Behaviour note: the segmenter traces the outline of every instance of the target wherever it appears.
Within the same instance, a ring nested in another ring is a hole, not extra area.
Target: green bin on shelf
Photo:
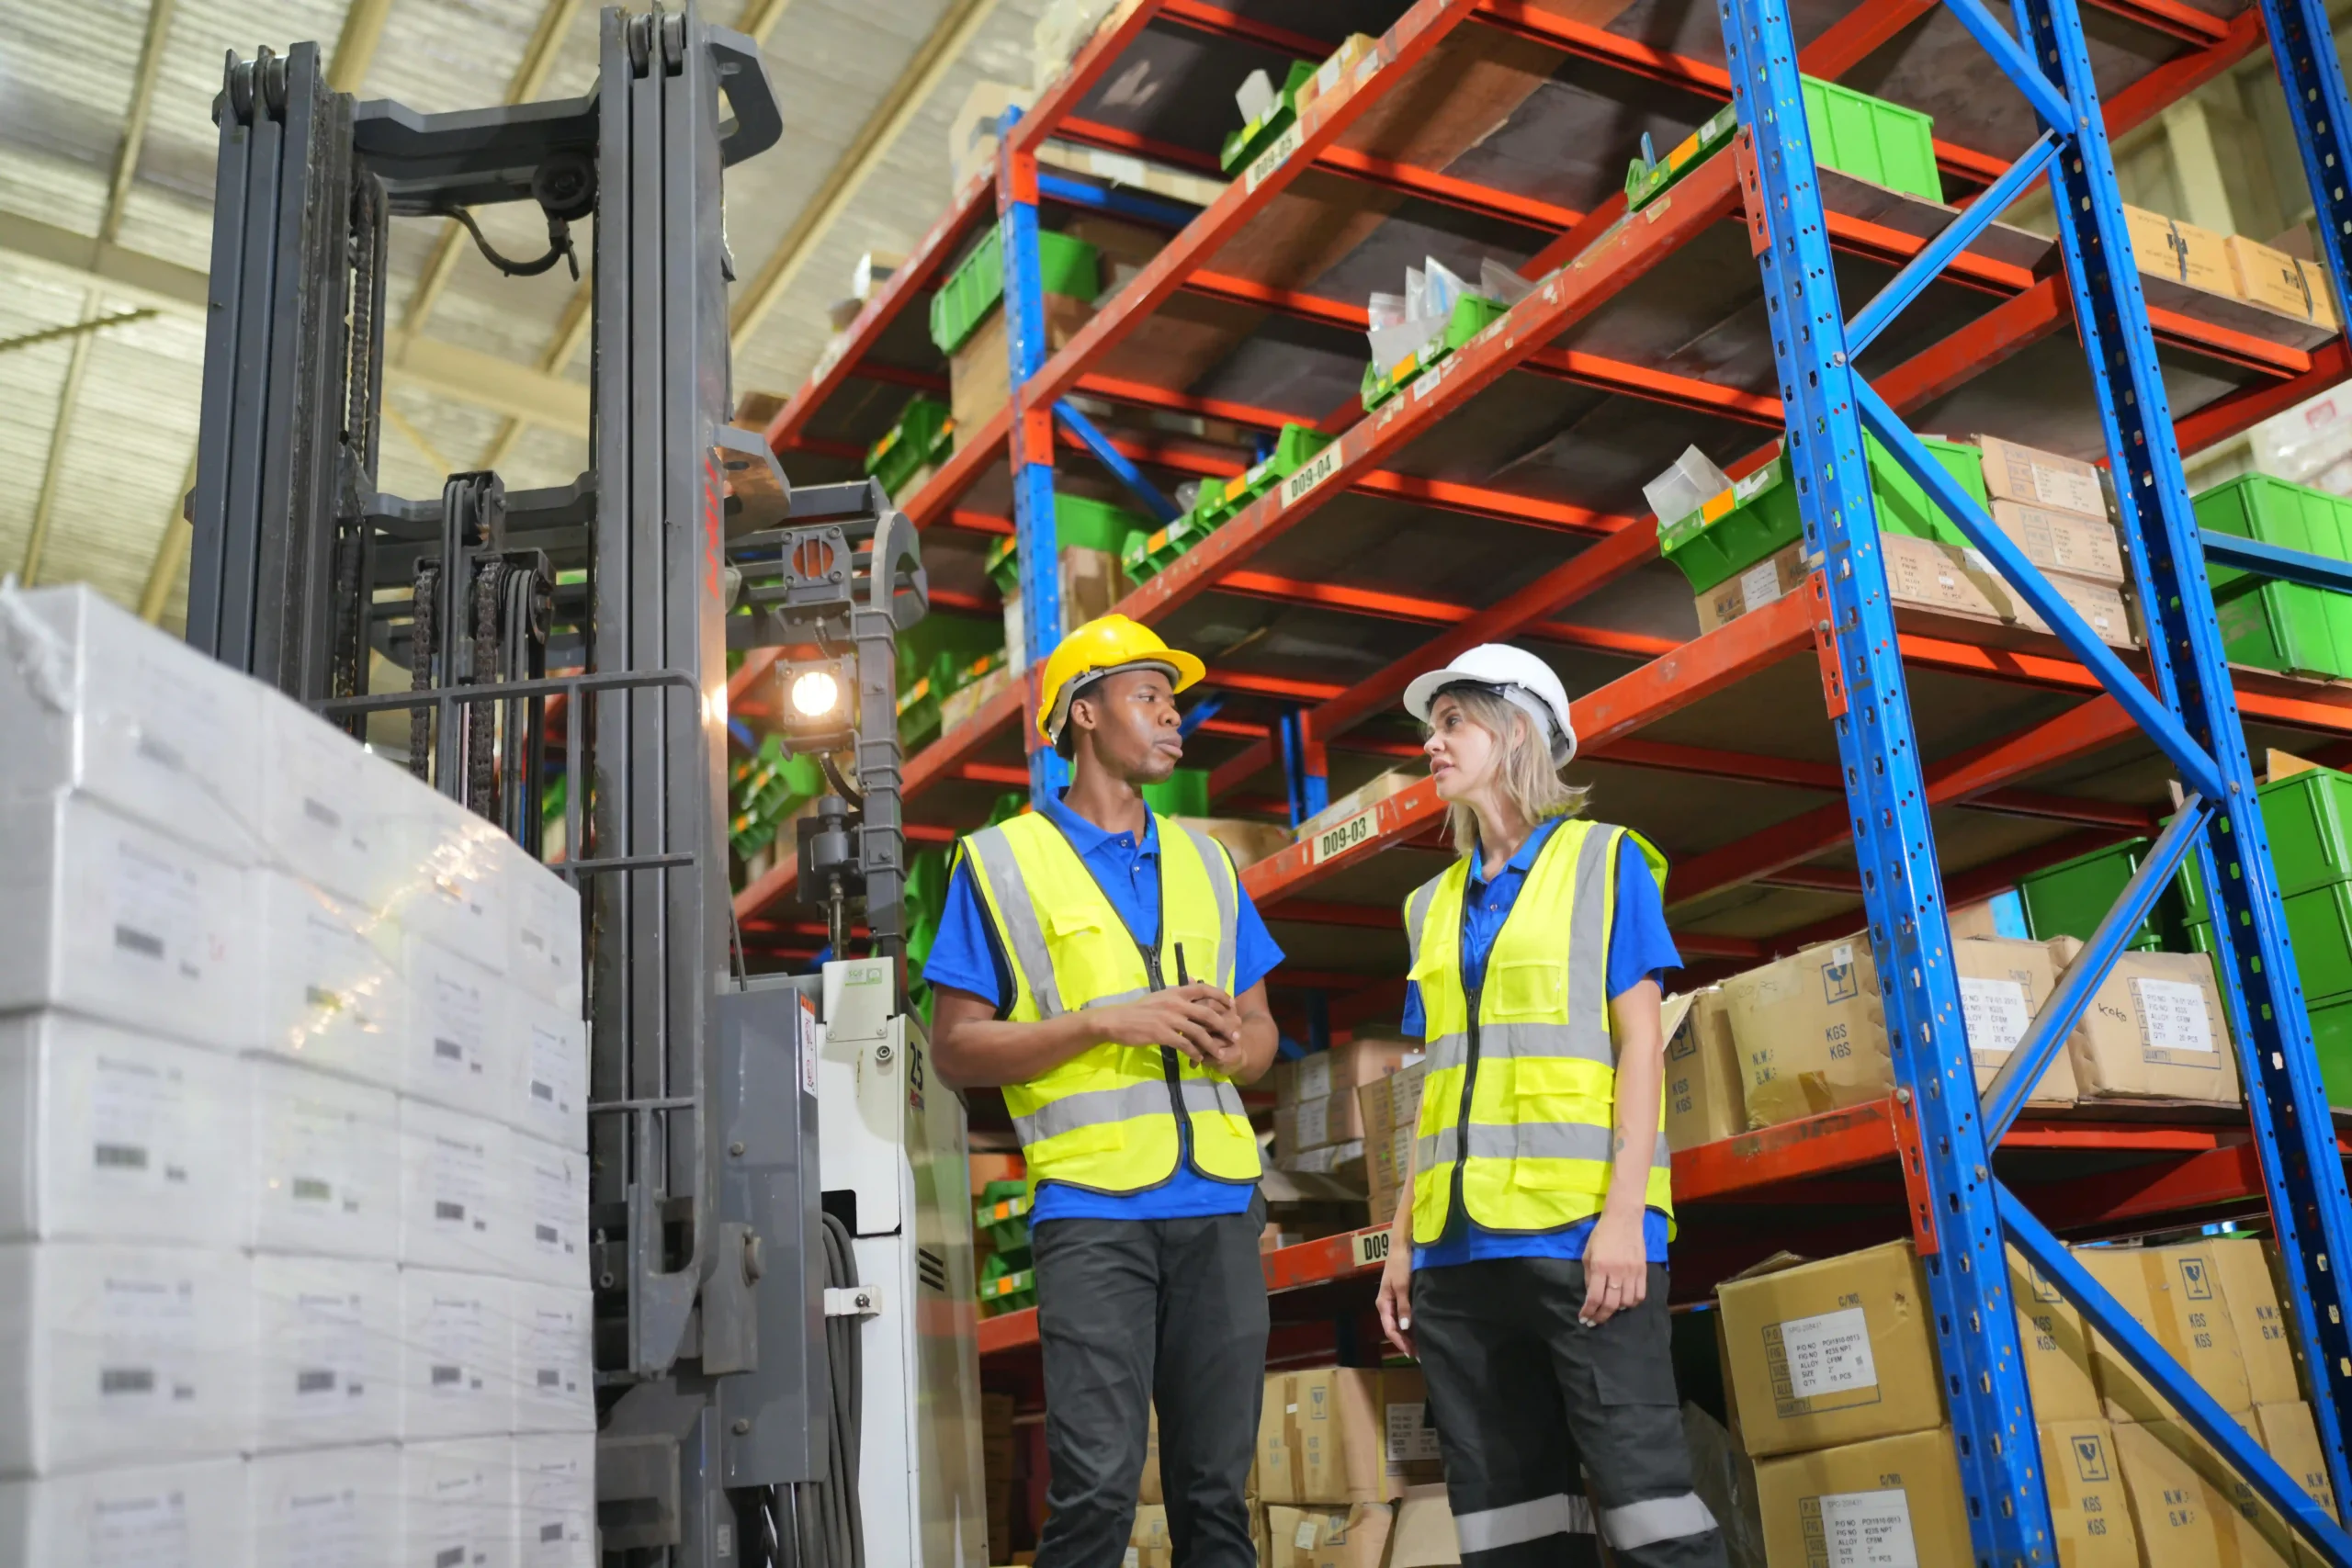
[[[954,423],[948,403],[924,394],[910,400],[889,432],[869,448],[865,457],[866,473],[880,482],[886,493],[898,498],[904,485],[923,468],[944,457],[952,447]]]
[[[2064,935],[2087,941],[2122,896],[2126,886],[2144,859],[2151,841],[2145,838],[2137,838],[2052,865],[2018,880],[2018,890],[2024,907],[2029,930],[2036,942]],[[2152,917],[2126,945],[2133,951],[2162,951],[2162,938]]]
[[[1624,186],[1627,212],[1638,211],[1730,142],[1737,130],[1736,108],[1727,103],[1654,164],[1636,158],[1630,163]]]
[[[975,1204],[975,1224],[999,1257],[1026,1250],[1030,1243],[1029,1223],[1030,1201],[1027,1183],[1023,1179],[989,1182]],[[1025,1267],[1025,1259],[1016,1261]]]
[[[1295,94],[1317,74],[1319,62],[1295,61],[1272,105],[1260,118],[1244,123],[1227,135],[1220,146],[1219,159],[1221,170],[1229,175],[1251,161],[1295,121]]]
[[[1681,517],[1660,525],[1657,537],[1661,554],[1684,573],[1694,592],[1705,592],[1802,537],[1803,524],[1794,486],[1789,482],[1786,454],[1779,454],[1764,466]]]
[[[2335,677],[2352,675],[2352,598],[2301,585],[2272,581],[2235,569],[2210,568],[2227,658],[2234,662],[2291,673]],[[2216,534],[2247,538],[2335,559],[2352,559],[2352,500],[2263,475],[2245,474],[2195,497],[2194,510],[2199,527]]]
[[[982,1264],[977,1284],[982,1315],[994,1315],[1035,1305],[1035,1281],[1034,1269],[1027,1267],[1014,1268],[1002,1255],[991,1254]]]
[[[1805,75],[1800,80],[1816,164],[1938,203],[1943,198],[1934,152],[1932,117],[1838,85]]]
[[[1969,547],[1969,541],[1961,528],[1901,467],[1876,438],[1866,434],[1874,500],[1881,531],[1930,539],[1957,547]],[[1920,441],[1958,485],[1982,507],[1988,503],[1980,450],[1973,446],[1921,435]]]
[[[952,354],[967,341],[1001,299],[1003,291],[1002,231],[992,229],[932,299],[930,326],[932,339],[943,354]],[[1099,249],[1084,241],[1046,230],[1038,232],[1042,291],[1092,301],[1101,290]]]
[[[1142,794],[1150,810],[1165,817],[1205,817],[1210,807],[1209,775],[1205,769],[1177,768],[1166,781],[1143,785]]]
[[[1362,407],[1371,412],[1467,343],[1488,325],[1509,312],[1510,306],[1483,296],[1466,294],[1455,301],[1443,331],[1416,353],[1388,367],[1367,364],[1360,387]]]
[[[2329,1106],[2352,1109],[2352,993],[2307,1003],[2307,1013]]]

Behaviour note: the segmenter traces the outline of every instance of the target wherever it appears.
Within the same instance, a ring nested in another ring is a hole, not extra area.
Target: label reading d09
[[[1283,164],[1303,144],[1303,130],[1295,119],[1249,166],[1244,177],[1246,190],[1252,193]]]
[[[1358,1269],[1385,1266],[1391,1250],[1391,1232],[1384,1227],[1359,1231],[1352,1236],[1352,1266]]]
[[[1282,491],[1282,504],[1285,508],[1295,503],[1315,489],[1337,470],[1340,460],[1340,445],[1335,442],[1304,464],[1284,481]]]
[[[1358,815],[1317,834],[1311,843],[1311,863],[1319,864],[1368,842],[1375,837],[1377,812],[1376,808]]]

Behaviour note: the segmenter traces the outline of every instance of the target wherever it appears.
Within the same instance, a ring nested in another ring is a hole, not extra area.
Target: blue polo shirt
[[[1035,1192],[1032,1225],[1057,1219],[1164,1220],[1243,1213],[1257,1190],[1254,1182],[1225,1182],[1202,1175],[1191,1163],[1190,1125],[1180,1124],[1182,1145],[1176,1173],[1167,1182],[1134,1194],[1104,1194],[1046,1181]],[[1155,818],[1148,815],[1142,836],[1106,831],[1056,800],[1043,813],[1063,832],[1136,941],[1158,943],[1160,916],[1159,847]],[[922,976],[929,983],[971,993],[1003,1011],[1014,993],[1011,971],[968,866],[959,857]],[[1283,958],[1245,889],[1238,901],[1234,995],[1246,993]]]
[[[1606,980],[1611,998],[1681,964],[1667,924],[1660,889],[1641,850],[1629,836],[1621,840],[1614,913]],[[1565,818],[1553,818],[1539,825],[1489,883],[1474,856],[1464,894],[1462,963],[1465,987],[1480,986],[1491,949],[1544,842]],[[1414,1267],[1419,1269],[1507,1258],[1581,1258],[1597,1217],[1556,1232],[1530,1235],[1490,1232],[1458,1214],[1440,1242],[1415,1249]],[[1668,1223],[1666,1215],[1653,1209],[1645,1215],[1644,1236],[1649,1261],[1661,1264],[1668,1259]],[[1426,1020],[1418,987],[1408,983],[1401,1027],[1408,1036],[1426,1038]]]

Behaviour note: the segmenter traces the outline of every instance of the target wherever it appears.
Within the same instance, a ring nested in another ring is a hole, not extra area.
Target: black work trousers
[[[1159,1469],[1176,1568],[1254,1568],[1256,1561],[1245,1490],[1257,1439],[1270,1315],[1258,1244],[1265,1215],[1261,1196],[1243,1214],[1164,1221],[1054,1220],[1036,1226],[1034,1238],[1050,1479],[1036,1568],[1117,1568],[1129,1542],[1154,1404],[1159,1421]]]
[[[1412,1328],[1427,1382],[1464,1568],[1590,1568],[1599,1562],[1595,1528],[1622,1568],[1724,1568],[1724,1550],[1714,1519],[1695,1492],[1671,1367],[1666,1268],[1651,1265],[1645,1302],[1589,1329],[1577,1323],[1587,1287],[1580,1260],[1510,1258],[1419,1270],[1412,1278]]]

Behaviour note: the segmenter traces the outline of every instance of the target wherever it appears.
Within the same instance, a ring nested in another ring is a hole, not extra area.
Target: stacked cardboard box
[[[1416,1053],[1395,1071],[1359,1086],[1356,1092],[1363,1125],[1369,1222],[1376,1225],[1393,1220],[1403,1194],[1412,1182],[1414,1147],[1420,1111],[1424,1066]]]
[[[0,1134],[20,1156],[0,1170],[0,1298],[18,1307],[0,1335],[0,1562],[88,1562],[95,1519],[184,1538],[190,1561],[282,1565],[327,1561],[296,1538],[406,1542],[411,1560],[504,1561],[528,1538],[556,1564],[589,1561],[594,1426],[586,1240],[584,1060],[577,897],[493,829],[299,707],[78,589],[0,594],[0,861],[13,927],[0,947]]]
[[[1989,509],[1996,524],[2044,574],[2052,586],[2105,643],[2120,648],[2139,647],[2140,639],[2127,594],[2128,567],[2112,522],[2099,469],[2093,465],[1987,435],[1980,438]],[[2013,588],[1998,584],[2003,618],[2030,631],[2048,632],[2047,625]]]
[[[1678,1151],[1730,1137],[1747,1128],[1742,1058],[1720,987],[1689,996],[1667,998],[1660,1021],[1668,1035],[1665,1090],[1665,1130],[1670,1150]]]
[[[1275,1163],[1284,1170],[1335,1176],[1360,1186],[1364,1178],[1365,1134],[1358,1089],[1396,1071],[1418,1047],[1402,1040],[1368,1037],[1347,1042],[1278,1066],[1275,1070],[1276,1114]]]
[[[1379,1568],[1392,1561],[1388,1550],[1396,1504],[1409,1489],[1442,1481],[1435,1432],[1428,1423],[1425,1387],[1418,1370],[1334,1368],[1270,1375],[1266,1380],[1255,1469],[1261,1508],[1261,1561],[1289,1568]]]
[[[1972,1559],[1920,1274],[1907,1242],[1726,1283],[1719,1293],[1735,1431],[1758,1461],[1758,1488],[1770,1561],[1805,1563],[1838,1542],[1880,1553],[1853,1560],[1962,1565]],[[2132,1568],[2143,1562],[2231,1562],[2255,1568],[2308,1560],[2284,1524],[2083,1321],[2078,1314],[2013,1254],[2011,1282],[2062,1560],[2083,1568]],[[2263,1242],[2218,1237],[2186,1247],[2078,1249],[2076,1258],[2324,1507],[2335,1510]]]
[[[2297,321],[2329,327],[2336,325],[2336,309],[2324,266],[2240,235],[2228,235],[2128,204],[2123,210],[2138,271],[2200,292],[2245,301]]]

